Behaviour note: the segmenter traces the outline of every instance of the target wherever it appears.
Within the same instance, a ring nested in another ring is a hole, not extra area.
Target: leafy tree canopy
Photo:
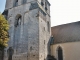
[[[9,31],[9,26],[7,21],[1,13],[0,15],[0,48],[3,48],[8,46],[7,41],[8,43],[9,38],[8,29]]]

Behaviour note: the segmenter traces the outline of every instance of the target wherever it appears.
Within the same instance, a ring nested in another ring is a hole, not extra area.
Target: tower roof
[[[55,44],[62,43],[71,42],[75,42],[80,41],[80,21],[78,22],[76,22],[62,25],[56,26],[51,28],[52,34],[52,35],[54,39],[51,39],[54,41],[50,43],[53,44],[51,43]]]

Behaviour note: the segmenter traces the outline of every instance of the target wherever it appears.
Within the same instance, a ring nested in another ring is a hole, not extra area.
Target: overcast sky
[[[51,4],[51,26],[54,26],[64,24],[73,22],[80,21],[80,0],[49,0],[49,1]],[[5,4],[5,1],[7,0],[0,0],[0,12],[3,12]]]

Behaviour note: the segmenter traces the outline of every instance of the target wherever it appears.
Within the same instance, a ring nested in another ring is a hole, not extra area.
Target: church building
[[[9,43],[8,43],[9,45],[7,49],[5,50],[9,52],[5,52],[5,56],[4,60],[9,60],[11,55],[12,55],[12,58],[10,59],[15,60],[47,60],[47,55],[49,54],[48,51],[47,46],[49,39],[51,35],[51,30],[50,25],[51,27],[50,14],[50,4],[48,0],[6,0],[5,12],[4,10],[3,14],[7,19],[10,25],[9,33],[10,37]],[[15,50],[14,51],[14,52],[10,50],[11,49]]]
[[[51,52],[51,56],[53,56],[58,60],[80,60],[80,47],[79,49],[80,41],[80,21],[72,23],[56,26],[51,28],[51,32],[52,30],[51,34],[52,38],[51,36],[51,42],[50,46]]]
[[[5,9],[3,13],[3,14],[6,18],[8,21],[10,26],[9,33],[9,37],[10,39],[8,43],[9,46],[5,49],[5,53],[4,60],[80,60],[80,47],[79,49],[80,41],[80,22],[71,23],[57,26],[51,28],[50,11],[50,4],[48,0],[6,0],[6,4]]]

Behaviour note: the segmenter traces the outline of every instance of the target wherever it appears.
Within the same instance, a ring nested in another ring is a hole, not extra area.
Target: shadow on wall
[[[53,43],[54,39],[53,36],[51,37],[50,38],[47,45],[48,53],[47,60],[58,60],[53,56],[51,56],[51,51],[50,47]]]
[[[50,44],[51,40],[51,36],[50,38],[47,45],[48,53],[49,56],[51,53]]]
[[[54,56],[48,55],[48,60],[57,60]]]
[[[4,56],[4,49],[0,48],[0,60],[3,60]]]
[[[50,46],[53,44],[54,40],[53,36],[51,37],[50,37],[47,45],[48,53],[48,55],[51,55],[51,50]]]

